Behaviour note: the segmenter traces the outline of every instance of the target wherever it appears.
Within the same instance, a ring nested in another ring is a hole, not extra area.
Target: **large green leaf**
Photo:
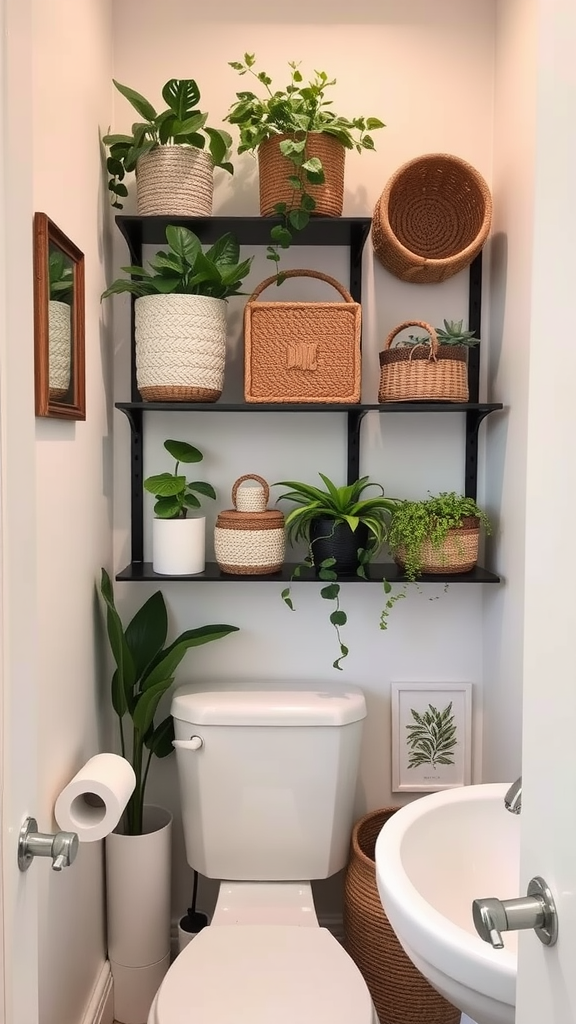
[[[198,132],[204,128],[208,115],[198,112],[182,120],[176,118],[173,124],[172,132],[175,137],[180,136],[187,136]]]
[[[110,646],[118,670],[118,685],[128,696],[132,693],[136,678],[134,662],[124,634],[123,626],[115,605],[112,583],[106,570],[102,567],[100,588],[107,610],[107,630]]]
[[[201,252],[201,243],[197,236],[187,228],[170,225],[166,228],[166,237],[169,245],[177,254],[183,258],[190,267],[194,267],[198,256]]]
[[[228,266],[238,264],[239,258],[239,244],[237,238],[228,231],[218,239],[216,243],[207,250],[205,254],[206,258],[221,266]]]
[[[162,90],[162,97],[167,104],[180,120],[183,120],[188,112],[197,105],[200,99],[200,91],[196,82],[191,79],[170,79],[164,86]]]
[[[173,741],[175,737],[174,730],[174,722],[172,716],[167,716],[151,733],[150,731],[145,740],[146,747],[158,758],[165,758],[174,752]]]
[[[168,621],[165,601],[162,593],[157,590],[136,613],[125,630],[125,638],[133,658],[137,681],[141,677],[147,666],[163,647],[167,637]]]
[[[164,442],[164,447],[178,462],[187,463],[196,463],[203,460],[203,455],[199,450],[187,442],[177,440],[169,439]]]
[[[226,132],[208,127],[204,128],[209,138],[209,149],[213,159],[215,166],[221,165],[231,145],[232,140],[230,135]]]
[[[122,719],[128,710],[128,706],[125,691],[117,668],[113,674],[111,685],[111,700],[113,708],[118,717]]]
[[[161,699],[164,694],[173,683],[173,677],[164,677],[153,685],[147,688],[140,696],[134,709],[132,716],[135,728],[143,735],[146,733],[152,724],[156,710]]]
[[[196,492],[212,499],[216,499],[217,495],[213,487],[208,483],[200,481],[192,481],[187,484],[188,489]]]
[[[157,116],[156,110],[148,100],[136,91],[124,85],[113,79],[114,84],[120,93],[127,99],[140,115],[150,122],[155,120]]]
[[[159,499],[154,506],[154,512],[157,517],[163,519],[172,519],[179,518],[182,513],[183,496],[175,497],[164,497]]]
[[[186,480],[185,476],[175,476],[169,473],[163,473],[149,477],[145,480],[143,486],[149,492],[159,497],[169,497],[180,493],[186,488]]]
[[[168,676],[172,676],[189,648],[199,646],[224,637],[233,632],[238,631],[238,627],[221,624],[213,624],[186,631],[179,636],[155,661],[145,679],[143,688],[147,689]]]

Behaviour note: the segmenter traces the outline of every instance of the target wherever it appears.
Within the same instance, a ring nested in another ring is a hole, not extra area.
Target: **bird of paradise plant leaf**
[[[434,768],[440,765],[451,765],[455,763],[453,753],[457,744],[456,727],[452,710],[452,701],[441,712],[430,703],[425,711],[420,713],[413,709],[409,709],[415,723],[406,726],[407,735],[406,740],[407,744],[410,749],[408,768],[420,767],[428,764]]]

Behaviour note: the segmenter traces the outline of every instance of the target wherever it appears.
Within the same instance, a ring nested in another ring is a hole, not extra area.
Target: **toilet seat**
[[[149,1024],[300,1024],[372,1024],[376,1019],[368,989],[356,965],[328,930],[318,927],[310,928],[280,925],[221,925],[206,927],[180,954],[168,972],[158,992]]]

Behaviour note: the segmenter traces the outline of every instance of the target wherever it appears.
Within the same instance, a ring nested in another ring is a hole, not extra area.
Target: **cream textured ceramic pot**
[[[50,400],[62,399],[69,389],[71,373],[71,308],[69,304],[51,299],[48,304],[49,362],[49,382]]]
[[[153,523],[153,571],[163,575],[191,575],[203,572],[205,568],[205,543],[206,521],[204,516],[190,518],[168,519],[154,518]]]
[[[211,216],[213,200],[213,159],[208,151],[181,145],[157,147],[138,159],[136,170],[137,192],[137,211],[139,216],[155,215],[196,216]]]

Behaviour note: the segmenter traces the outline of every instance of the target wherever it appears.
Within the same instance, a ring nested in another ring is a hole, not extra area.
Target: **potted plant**
[[[143,487],[155,497],[153,528],[153,570],[162,575],[190,575],[203,572],[205,567],[205,529],[206,521],[204,516],[188,516],[189,511],[199,509],[201,505],[200,496],[216,499],[216,492],[210,484],[202,481],[189,481],[179,471],[180,463],[190,464],[202,461],[204,455],[188,442],[168,439],[163,446],[176,461],[173,473],[166,472],[145,478]]]
[[[49,396],[51,401],[58,401],[64,398],[69,389],[71,372],[71,309],[74,291],[74,269],[72,264],[63,252],[55,248],[50,251],[48,261],[49,299],[48,306],[49,370]]]
[[[240,129],[238,153],[257,152],[259,165],[260,211],[262,216],[277,215],[281,221],[270,230],[274,245],[268,248],[268,258],[279,263],[278,247],[289,248],[295,233],[307,225],[311,214],[338,216],[342,214],[346,150],[375,149],[371,132],[385,125],[375,117],[349,119],[334,113],[325,93],[337,83],[323,71],[316,71],[313,78],[305,82],[297,62],[289,62],[290,80],[284,89],[273,91],[271,78],[263,71],[255,72],[255,54],[244,53],[244,60],[229,63],[241,75],[251,74],[264,89],[261,97],[250,91],[240,91],[225,120]]]
[[[140,265],[121,268],[130,277],[115,280],[101,297],[127,292],[137,296],[134,306],[136,369],[137,386],[144,401],[215,402],[220,396],[223,388],[226,341],[226,299],[240,293],[240,287],[251,266],[252,258],[239,262],[239,244],[231,233],[224,234],[204,253],[198,237],[187,228],[170,225],[165,229],[169,251],[159,251],[150,261],[151,273]]]
[[[444,492],[424,500],[416,501],[404,500],[399,503],[392,514],[389,526],[388,539],[396,561],[403,567],[406,577],[413,582],[423,573],[444,575],[465,573],[473,569],[477,562],[480,528],[484,527],[488,535],[492,531],[488,515],[479,507],[474,499],[451,492]]]
[[[208,114],[199,111],[200,90],[193,79],[170,79],[162,88],[162,97],[169,106],[159,114],[152,104],[138,92],[114,80],[117,89],[130,103],[142,120],[133,124],[131,134],[109,134],[103,137],[103,143],[108,147],[107,168],[110,177],[109,186],[113,206],[122,210],[122,199],[129,195],[124,181],[126,174],[135,171],[137,183],[137,210],[140,215],[210,216],[212,212],[214,167],[220,167],[232,174],[233,166],[227,159],[232,140],[228,132],[206,126]]]
[[[422,401],[468,402],[469,397],[468,374],[468,350],[479,343],[474,331],[465,330],[461,321],[443,320],[444,328],[435,328],[425,321],[405,321],[395,327],[387,336],[379,356],[380,365],[379,402]],[[411,326],[423,328],[428,334],[401,337],[402,333]]]
[[[334,668],[341,669],[340,662],[350,653],[340,636],[340,627],[346,624],[347,616],[340,606],[340,585],[337,578],[356,575],[366,578],[366,568],[386,540],[390,518],[397,505],[397,500],[385,497],[383,487],[365,476],[348,485],[338,487],[324,474],[318,473],[325,485],[324,489],[296,481],[280,481],[275,485],[291,488],[277,499],[291,501],[295,506],[286,517],[287,536],[291,544],[304,540],[307,545],[307,554],[302,563],[295,568],[291,579],[299,578],[303,570],[313,567],[319,579],[328,582],[320,591],[321,598],[336,603],[329,619],[336,631],[340,654],[333,664]],[[294,610],[290,587],[282,591],[282,598],[290,609]],[[377,487],[380,493],[372,497],[361,497],[369,487]],[[387,583],[386,594],[391,589]]]
[[[108,573],[101,569],[100,592],[105,604],[108,641],[116,667],[111,684],[112,705],[118,720],[121,753],[132,764],[136,777],[136,785],[120,827],[106,839],[108,949],[114,978],[115,1019],[122,1022],[145,1021],[154,995],[170,963],[170,848],[171,816],[166,809],[145,805],[145,793],[152,757],[164,758],[173,751],[174,730],[171,715],[156,723],[155,719],[159,703],[172,684],[176,670],[189,649],[224,637],[237,630],[235,626],[220,624],[201,626],[184,632],[167,645],[168,624],[166,604],[160,591],[149,597],[125,628],[116,608],[112,584]],[[126,719],[129,723],[129,737],[125,731]]]

